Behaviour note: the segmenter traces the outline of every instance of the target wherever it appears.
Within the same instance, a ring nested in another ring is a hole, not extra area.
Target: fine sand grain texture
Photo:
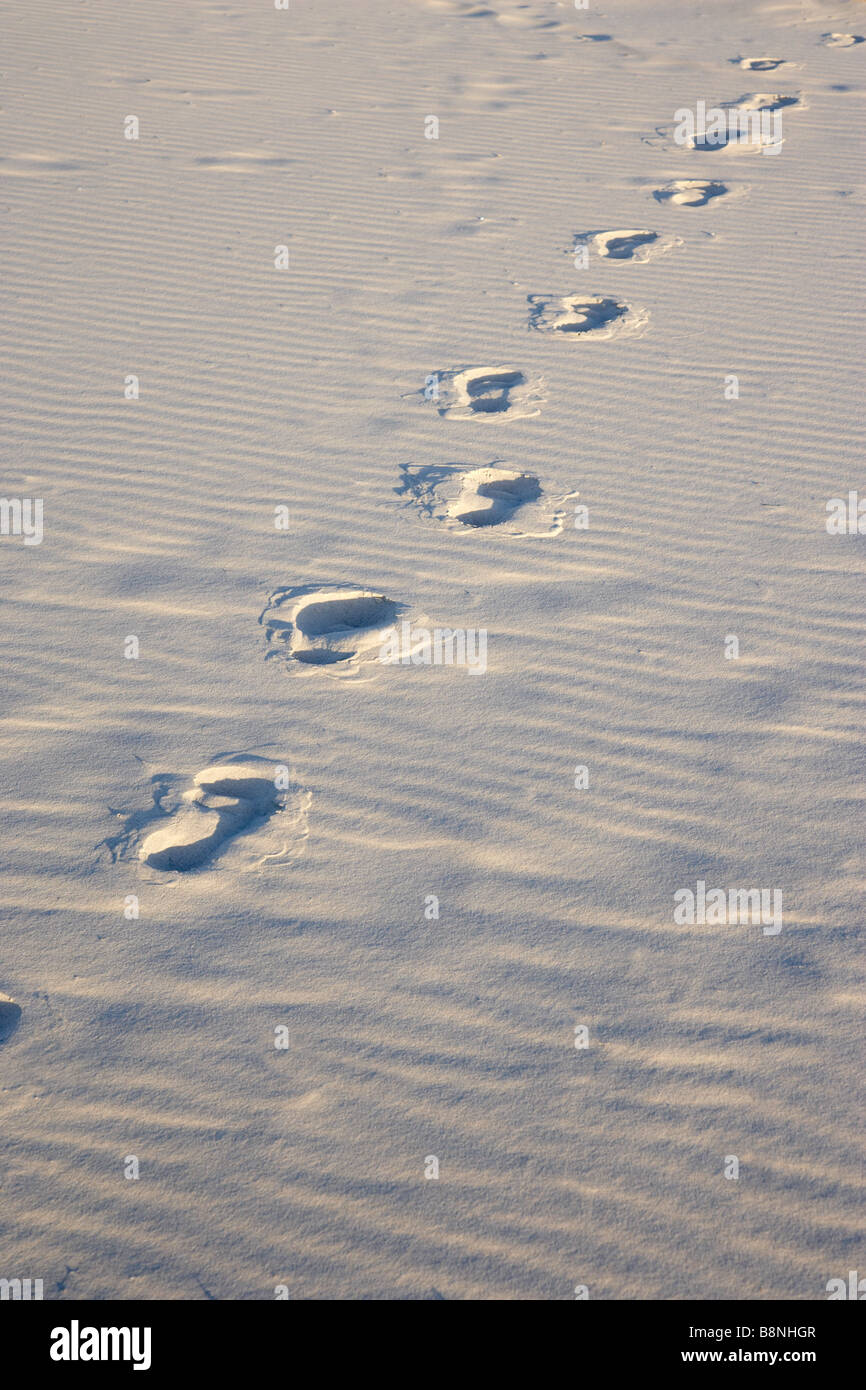
[[[46,1299],[269,1299],[282,1284],[294,1299],[626,1299],[825,1299],[827,1281],[863,1266],[864,568],[864,472],[862,335],[866,4],[847,0],[606,0],[585,10],[554,0],[293,0],[288,10],[245,0],[34,0],[5,7],[2,143],[2,714],[3,922],[0,955],[2,1276],[43,1278]],[[676,143],[677,111],[697,104],[782,121],[780,142]],[[738,889],[765,893],[765,917],[728,909]],[[827,530],[832,498],[854,522]]]

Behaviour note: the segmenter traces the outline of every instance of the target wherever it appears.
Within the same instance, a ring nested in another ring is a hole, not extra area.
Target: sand
[[[862,1260],[863,774],[863,537],[827,531],[827,501],[864,490],[861,323],[866,5],[859,0],[608,0],[585,10],[540,0],[293,0],[289,3],[64,0],[9,9],[1,164],[4,498],[44,502],[41,541],[11,507],[2,537],[4,914],[0,963],[2,1277],[38,1278],[56,1299],[478,1299],[816,1299]],[[782,114],[779,149],[737,141],[709,150],[676,143],[676,112],[700,102]],[[781,892],[784,922],[674,919],[677,892]],[[485,669],[430,656],[442,631],[486,633]],[[407,660],[379,661],[384,637],[408,623]]]

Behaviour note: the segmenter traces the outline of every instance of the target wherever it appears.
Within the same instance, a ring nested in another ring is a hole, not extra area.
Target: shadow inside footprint
[[[615,259],[632,259],[637,249],[643,246],[650,245],[658,240],[658,233],[649,231],[629,234],[613,235],[603,242],[603,255],[608,258]]]
[[[297,635],[292,647],[292,657],[303,664],[321,666],[352,662],[358,654],[358,638],[365,634],[365,640],[393,625],[399,616],[400,605],[384,596],[375,594],[348,595],[311,600],[296,611],[294,622]]]
[[[534,328],[568,334],[587,334],[625,318],[629,312],[628,305],[610,297],[594,296],[589,297],[573,296],[564,298],[557,304],[536,296],[530,296],[530,323]]]
[[[266,657],[279,656],[305,667],[341,667],[336,675],[357,674],[358,666],[381,646],[382,634],[393,626],[406,606],[375,591],[347,586],[317,588],[305,587],[281,589],[272,594],[260,620],[265,628],[268,646]],[[280,609],[288,614],[287,618],[278,617]]]
[[[500,527],[502,535],[517,539],[544,539],[561,534],[565,512],[561,505],[579,494],[570,492],[563,496],[552,496],[540,478],[530,472],[510,467],[504,460],[496,460],[489,465],[473,468],[457,463],[416,467],[401,465],[401,485],[394,490],[425,518],[443,524],[454,533],[485,531]]]
[[[18,1027],[22,1014],[20,1006],[10,1000],[4,999],[0,1001],[0,1045],[9,1039]]]
[[[703,153],[715,152],[726,148],[731,145],[744,145],[752,142],[746,137],[741,137],[737,134],[725,131],[710,135],[706,134],[696,135],[690,146],[693,150]]]
[[[669,202],[682,207],[703,207],[712,199],[722,196],[729,191],[725,183],[703,180],[679,180],[664,188],[653,191],[653,197],[660,202]]]
[[[506,411],[509,406],[509,393],[513,388],[522,384],[525,379],[523,373],[516,371],[511,373],[497,374],[475,377],[467,383],[466,390],[469,400],[469,407],[473,412],[496,413]]]
[[[490,477],[491,470],[487,469],[465,476],[463,492],[450,509],[451,516],[462,524],[478,528],[498,525],[507,520],[525,503],[537,500],[543,493],[538,479],[528,474],[503,474],[499,477]],[[485,476],[479,480],[478,473]]]
[[[346,653],[321,649],[300,649],[294,653],[294,659],[304,664],[319,666],[332,665],[352,660],[354,653]]]
[[[601,299],[599,302],[585,305],[570,306],[575,318],[556,324],[558,331],[580,333],[587,332],[625,316],[628,311],[626,306],[613,299]]]
[[[739,65],[742,70],[763,72],[766,71],[774,71],[785,63],[785,59],[759,58],[735,58],[730,60],[731,62]]]
[[[185,793],[179,807],[146,836],[139,851],[140,859],[152,868],[184,872],[206,863],[224,843],[255,822],[265,818],[282,808],[282,801],[277,789],[278,766],[265,759],[252,756],[234,755],[197,773],[190,791]]]
[[[543,399],[543,384],[540,377],[531,377],[518,367],[507,364],[452,367],[435,373],[428,379],[437,382],[437,393],[430,397],[425,386],[424,397],[438,401],[438,414],[453,420],[474,420],[478,422],[494,422],[532,417],[540,414],[540,404]]]
[[[398,605],[384,596],[370,594],[350,597],[337,597],[308,603],[297,611],[294,622],[298,631],[308,638],[322,637],[346,631],[390,626],[397,617]]]

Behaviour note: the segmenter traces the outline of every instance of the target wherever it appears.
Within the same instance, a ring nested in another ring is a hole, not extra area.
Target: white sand
[[[44,542],[2,535],[4,917],[0,960],[2,1276],[43,1278],[47,1297],[271,1299],[280,1283],[296,1298],[570,1299],[580,1283],[596,1298],[824,1298],[826,1281],[861,1264],[863,793],[863,538],[827,535],[825,502],[865,486],[862,431],[863,131],[866,45],[827,36],[866,34],[862,0],[609,0],[586,11],[546,0],[290,0],[189,0],[64,0],[9,8],[0,189],[6,258],[1,319],[6,371],[3,497],[44,499]],[[685,149],[672,139],[675,110],[754,95],[800,99],[784,110],[781,152]],[[487,631],[487,669],[381,664],[356,619],[361,601],[389,620]],[[781,890],[785,925],[675,925],[674,893],[697,884]],[[146,865],[155,792],[177,815],[220,826],[217,851],[184,873]],[[490,526],[460,523],[487,468],[538,480],[544,492]],[[222,768],[231,753],[288,769],[280,809],[249,800]],[[604,306],[589,332],[573,331],[575,298]],[[477,380],[499,371],[522,378],[492,391]]]

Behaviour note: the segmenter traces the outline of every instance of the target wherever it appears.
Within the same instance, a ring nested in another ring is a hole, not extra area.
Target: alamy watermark
[[[0,1301],[41,1301],[43,1297],[43,1279],[0,1278]]]
[[[840,1277],[831,1278],[825,1286],[829,1297],[829,1301],[842,1300],[849,1300],[862,1301],[866,1300],[866,1278],[859,1278],[857,1271],[849,1271],[847,1281]]]
[[[0,536],[23,536],[25,545],[40,545],[43,539],[43,499],[14,499],[0,498]]]
[[[831,535],[866,535],[866,499],[860,500],[856,490],[850,490],[847,495],[847,499],[839,498],[829,499],[826,504],[827,515],[825,525],[827,533]]]
[[[471,674],[483,674],[487,668],[487,629],[466,628],[462,629],[413,627],[408,621],[403,621],[398,630],[395,626],[387,632],[379,653],[379,661],[384,664],[452,666],[466,666]]]
[[[735,106],[707,108],[705,100],[698,100],[695,109],[680,108],[673,115],[677,124],[672,136],[677,144],[698,150],[715,149],[731,144],[748,144],[760,146],[763,154],[778,155],[782,145],[782,114],[780,110],[769,108],[750,110]]]
[[[762,924],[764,936],[778,935],[782,927],[782,892],[777,889],[732,889],[712,888],[707,890],[705,881],[697,880],[696,891],[681,889],[674,892],[674,922],[678,925],[739,925]]]
[[[50,1358],[55,1362],[66,1361],[131,1362],[134,1371],[151,1369],[152,1328],[148,1327],[131,1326],[81,1326],[77,1319],[72,1319],[69,1327],[60,1325],[51,1330]]]

